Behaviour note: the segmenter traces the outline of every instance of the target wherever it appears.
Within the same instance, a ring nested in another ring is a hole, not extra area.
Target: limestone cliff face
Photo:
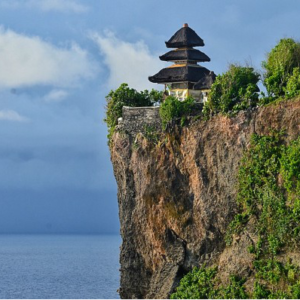
[[[142,134],[127,130],[126,124],[114,133],[111,150],[111,157],[118,186],[119,211],[121,226],[122,243],[120,260],[121,264],[121,283],[120,294],[122,298],[167,298],[177,284],[182,275],[195,266],[217,264],[224,281],[231,272],[247,276],[250,272],[248,248],[253,237],[248,233],[229,248],[225,248],[224,237],[227,227],[237,210],[235,199],[236,195],[237,173],[240,161],[253,133],[266,134],[272,129],[286,129],[286,140],[296,139],[300,131],[300,101],[298,100],[242,112],[235,117],[216,116],[208,121],[198,120],[183,128],[176,126],[168,133],[160,133],[158,143],[153,143]]]

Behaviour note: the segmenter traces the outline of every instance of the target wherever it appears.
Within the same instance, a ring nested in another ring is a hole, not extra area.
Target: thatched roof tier
[[[186,60],[198,62],[209,62],[210,60],[210,58],[204,53],[198,50],[194,49],[179,49],[177,50],[173,50],[159,57],[161,60],[166,61],[179,61]]]
[[[216,78],[216,76],[215,74],[212,70],[209,74],[202,78],[195,84],[193,89],[196,90],[202,90],[211,89],[211,87],[214,82]]]
[[[197,33],[186,24],[184,24],[184,27],[177,31],[166,44],[167,48],[174,48],[187,47],[191,47],[204,46],[204,42],[197,34]]]
[[[173,67],[165,68],[163,69],[155,75],[149,77],[149,81],[155,83],[160,83],[183,82],[193,82],[195,83],[202,79],[211,72],[207,69],[201,66],[197,65],[193,66],[189,65],[180,66],[176,67],[176,65]]]

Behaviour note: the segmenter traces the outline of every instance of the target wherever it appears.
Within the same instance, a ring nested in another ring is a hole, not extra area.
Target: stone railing
[[[118,129],[123,130],[134,135],[140,132],[144,133],[147,128],[150,128],[156,131],[161,131],[162,126],[161,123],[161,119],[159,115],[159,106],[147,107],[130,107],[124,106],[122,113],[122,118],[119,118],[118,123]]]

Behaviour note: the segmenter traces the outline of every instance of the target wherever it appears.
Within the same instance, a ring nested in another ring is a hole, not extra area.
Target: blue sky
[[[283,37],[300,38],[300,2],[296,0],[283,1],[279,0],[251,1],[239,0],[215,1],[188,0],[184,1],[127,0],[0,0],[0,205],[0,233],[18,232],[81,233],[118,233],[116,186],[110,161],[106,137],[106,128],[103,122],[105,102],[105,97],[111,89],[117,88],[124,81],[136,89],[159,88],[148,82],[147,77],[159,71],[166,64],[158,60],[158,56],[168,51],[163,44],[186,22],[204,39],[206,46],[202,49],[212,60],[204,65],[217,73],[224,73],[229,63],[251,63],[258,71],[266,53]]]

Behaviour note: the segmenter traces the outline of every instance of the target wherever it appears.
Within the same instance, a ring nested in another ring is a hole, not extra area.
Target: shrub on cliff
[[[181,119],[181,125],[183,125],[187,116],[190,114],[194,106],[195,102],[195,101],[192,97],[188,97],[183,101],[178,100],[175,96],[170,96],[165,99],[165,101],[161,104],[159,112],[162,122],[163,128],[166,129],[167,124],[171,121],[175,119]]]
[[[232,64],[231,64],[228,71],[223,74],[218,76],[212,86],[210,91],[209,98],[204,107],[204,115],[209,115],[215,113],[227,114],[229,112],[236,112],[256,105],[258,101],[258,95],[259,89],[257,84],[261,76],[250,67],[244,67]]]
[[[300,70],[298,67],[293,69],[293,73],[289,78],[287,82],[287,85],[285,90],[285,94],[286,98],[292,98],[300,94]]]
[[[269,94],[269,96],[276,98],[281,97],[285,95],[289,80],[293,76],[297,76],[294,73],[294,69],[300,67],[300,43],[296,42],[290,38],[281,39],[281,40],[267,55],[267,59],[261,64],[265,70],[264,79],[264,83]],[[294,90],[295,86],[291,81],[289,84],[289,90],[291,87],[293,92]],[[300,91],[299,90],[299,82],[297,84],[296,90]],[[292,79],[294,83],[295,81]],[[299,72],[298,75],[299,78]]]
[[[203,267],[199,269],[195,267],[191,272],[184,276],[180,282],[180,284],[176,290],[176,292],[171,295],[171,299],[210,299],[215,298],[216,295],[214,287],[215,285],[215,277],[217,272],[216,268],[207,268]]]
[[[112,90],[106,97],[107,104],[106,107],[106,117],[104,120],[107,124],[109,133],[108,135],[109,141],[111,137],[118,122],[118,118],[122,117],[122,110],[123,106],[138,107],[149,106],[153,106],[155,102],[160,102],[162,99],[162,92],[154,90],[149,91],[147,90],[139,92],[134,89],[129,87],[127,83],[123,83],[119,88],[114,91]]]
[[[209,268],[203,267],[199,269],[195,268],[189,273],[181,279],[179,287],[177,287],[176,292],[171,295],[171,299],[246,299],[250,296],[245,292],[245,288],[242,284],[246,281],[235,276],[231,276],[229,284],[226,286],[222,286],[219,281],[216,277],[217,273],[217,268]]]

